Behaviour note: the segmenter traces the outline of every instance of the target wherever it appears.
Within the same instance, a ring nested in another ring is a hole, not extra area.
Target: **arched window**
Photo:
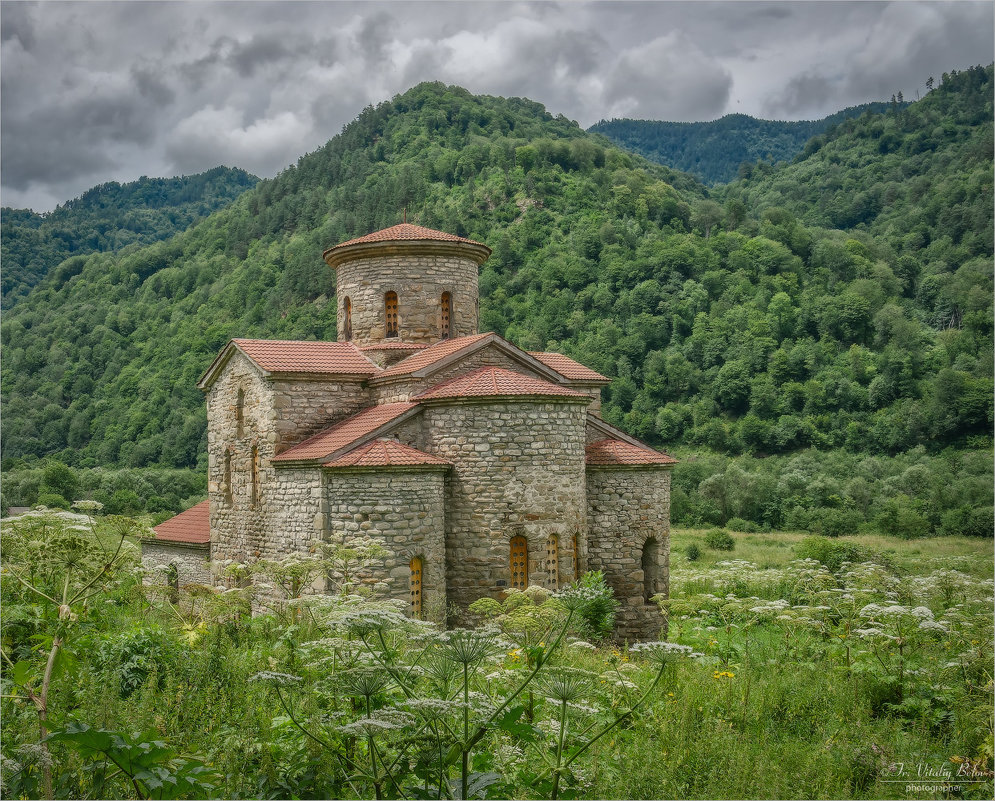
[[[396,293],[392,291],[385,294],[385,337],[398,337],[398,297]]]
[[[451,335],[451,327],[452,305],[451,296],[449,292],[443,292],[441,298],[441,314],[440,335],[441,339],[448,339]]]
[[[237,430],[237,436],[240,437],[244,436],[244,412],[245,394],[244,389],[240,387],[237,392],[235,413]]]
[[[258,445],[253,444],[251,451],[251,460],[250,469],[251,473],[250,494],[250,507],[256,507],[259,497],[259,460]]]
[[[510,546],[511,587],[524,590],[528,587],[528,545],[525,536],[519,535],[511,538]]]
[[[650,603],[653,596],[659,592],[658,587],[658,544],[656,538],[648,538],[645,543],[642,552],[641,567],[643,572],[644,590],[644,601]]]
[[[579,550],[579,539],[576,533],[572,535],[572,546],[573,550],[572,557],[572,565],[575,580],[579,580],[581,576],[580,573]]]
[[[227,504],[232,504],[232,454],[231,450],[226,448],[224,456],[224,464],[223,483],[222,488],[224,500]]]
[[[352,337],[352,331],[351,314],[352,310],[351,305],[351,300],[349,297],[345,297],[343,303],[343,335],[345,341],[351,341]]]
[[[410,562],[410,612],[412,617],[416,619],[422,619],[423,598],[422,581],[423,565],[420,557],[413,557]]]
[[[547,540],[546,547],[546,566],[548,577],[548,584],[549,588],[556,590],[559,582],[558,567],[558,540],[556,535],[550,535]]]

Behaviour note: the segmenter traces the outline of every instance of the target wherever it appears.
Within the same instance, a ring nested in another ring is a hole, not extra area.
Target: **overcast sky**
[[[224,163],[268,178],[332,137],[365,106],[386,100],[423,80],[442,80],[478,93],[529,97],[587,127],[602,118],[627,117],[686,121],[710,120],[735,111],[771,119],[811,119],[901,91],[912,100],[930,75],[993,61],[993,2],[954,2],[468,2],[52,2],[28,3],[0,2],[0,138],[2,205],[46,211],[103,181],[195,173]]]

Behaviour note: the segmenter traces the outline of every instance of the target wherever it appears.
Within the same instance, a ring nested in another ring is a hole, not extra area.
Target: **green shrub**
[[[822,509],[816,518],[819,529],[824,536],[831,537],[837,537],[857,534],[860,525],[863,521],[863,516],[857,511],[846,509]]]
[[[39,493],[37,500],[37,504],[52,508],[65,509],[69,509],[70,504],[64,497],[56,493],[43,491]]]
[[[724,551],[732,551],[735,546],[735,542],[732,536],[728,532],[721,529],[712,529],[705,534],[705,544],[709,549]]]
[[[96,661],[101,668],[113,671],[118,676],[121,697],[127,697],[142,686],[155,670],[160,682],[164,679],[165,671],[176,663],[179,652],[178,644],[169,631],[157,625],[151,625],[118,634],[108,634],[96,646]]]
[[[995,532],[995,512],[992,507],[976,508],[962,506],[942,514],[939,533],[945,535],[955,535],[979,537],[992,537]]]
[[[695,542],[686,547],[685,552],[688,561],[693,562],[699,560],[701,555],[700,547]]]
[[[838,572],[844,562],[882,561],[879,556],[871,549],[849,541],[829,540],[822,537],[808,537],[794,547],[795,552],[801,559],[813,559],[820,562],[833,572]]]
[[[615,599],[613,591],[607,584],[602,571],[591,571],[584,574],[577,584],[588,591],[592,598],[587,601],[576,611],[581,620],[585,635],[596,640],[603,640],[612,636],[614,630],[616,613],[620,606],[619,602]]]

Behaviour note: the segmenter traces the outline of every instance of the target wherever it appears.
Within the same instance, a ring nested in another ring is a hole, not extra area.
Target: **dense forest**
[[[39,214],[27,209],[3,208],[0,217],[0,251],[3,263],[2,306],[6,308],[25,296],[50,270],[60,266],[58,280],[64,281],[82,267],[83,262],[69,257],[86,255],[93,252],[119,250],[129,245],[145,245],[171,237],[229,203],[240,194],[257,183],[259,179],[242,170],[219,167],[200,174],[165,179],[144,177],[126,184],[111,182],[100,185],[46,214]]]
[[[733,181],[744,164],[790,161],[803,151],[805,144],[813,137],[831,130],[846,119],[885,112],[890,108],[903,108],[908,104],[895,99],[892,105],[882,102],[869,103],[848,108],[819,120],[791,122],[759,119],[743,114],[730,114],[710,122],[673,122],[622,118],[597,122],[589,131],[602,134],[616,144],[656,162],[691,174],[708,185]]]
[[[72,270],[49,275],[3,319],[3,449],[8,469],[20,458],[55,457],[76,467],[204,467],[205,412],[196,379],[229,337],[334,338],[334,280],[319,254],[337,242],[398,222],[404,207],[413,222],[472,237],[495,249],[481,273],[481,325],[529,349],[559,349],[615,379],[605,393],[604,416],[656,445],[764,455],[814,448],[892,455],[920,445],[934,452],[948,446],[991,447],[992,409],[992,71],[989,66],[949,75],[928,96],[906,108],[848,121],[811,142],[796,164],[762,168],[712,195],[694,179],[617,149],[528,100],[473,96],[456,87],[425,83],[361,115],[328,144],[183,233],[145,248],[79,257]]]

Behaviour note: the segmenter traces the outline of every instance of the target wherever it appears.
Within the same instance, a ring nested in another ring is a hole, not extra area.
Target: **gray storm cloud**
[[[49,209],[104,181],[195,172],[225,163],[269,177],[336,134],[358,112],[428,79],[458,84],[473,92],[528,97],[586,126],[611,115],[674,120],[713,119],[731,111],[786,118],[816,117],[901,90],[909,97],[932,75],[992,60],[991,2],[926,3],[443,2],[287,3],[255,2],[3,3],[0,30],[2,192],[4,205]]]

